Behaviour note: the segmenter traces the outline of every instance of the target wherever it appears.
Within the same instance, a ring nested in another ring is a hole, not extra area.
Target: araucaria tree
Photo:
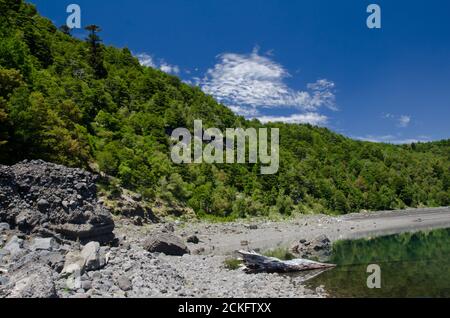
[[[107,71],[104,65],[104,59],[103,48],[101,44],[102,41],[98,34],[101,30],[100,26],[94,25],[88,25],[85,29],[90,32],[87,39],[86,39],[89,45],[90,54],[89,58],[89,62],[95,73],[96,78],[101,79],[107,77]]]

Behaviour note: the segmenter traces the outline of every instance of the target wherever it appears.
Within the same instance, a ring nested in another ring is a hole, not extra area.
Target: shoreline
[[[227,269],[224,262],[238,249],[254,249],[267,250],[279,247],[289,247],[294,241],[314,239],[324,234],[332,241],[414,231],[427,230],[450,227],[450,207],[431,209],[422,209],[356,214],[335,217],[320,215],[309,215],[290,220],[276,221],[253,220],[224,223],[190,222],[162,223],[137,226],[129,219],[115,217],[116,228],[114,232],[119,242],[118,246],[103,247],[104,257],[103,266],[86,272],[76,281],[73,276],[62,275],[60,271],[70,253],[79,251],[80,247],[75,243],[56,248],[50,239],[40,239],[39,249],[34,248],[38,237],[25,235],[12,231],[5,231],[11,255],[3,254],[6,273],[0,285],[0,298],[21,295],[32,295],[36,297],[85,298],[269,298],[320,298],[329,297],[324,285],[311,290],[304,282],[307,276],[260,273],[248,274],[239,269],[231,270]],[[200,242],[186,244],[191,253],[180,256],[169,256],[159,253],[149,253],[144,243],[152,234],[162,232],[179,237],[182,242],[194,242],[190,238],[195,236]],[[99,263],[102,257],[99,253]]]
[[[297,240],[303,239],[310,240],[321,235],[326,235],[331,241],[366,238],[389,235],[446,228],[450,228],[450,207],[442,207],[438,208],[414,209],[403,210],[355,213],[341,216],[307,215],[288,220],[278,221],[266,221],[262,220],[250,221],[242,221],[223,223],[212,223],[206,222],[192,223],[188,222],[176,228],[175,233],[182,237],[197,234],[201,243],[189,246],[195,249],[204,248],[206,254],[226,255],[243,248],[263,250],[288,245]]]

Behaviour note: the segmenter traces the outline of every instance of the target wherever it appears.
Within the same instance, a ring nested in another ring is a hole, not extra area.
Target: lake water
[[[371,239],[350,241],[342,241],[334,244],[330,262],[339,265],[334,269],[330,270],[310,280],[306,284],[313,288],[323,285],[330,297],[421,297],[450,297],[450,229],[424,232],[383,237]],[[367,278],[371,275],[367,271],[368,264],[378,264],[381,269],[381,289],[368,289],[367,284]]]

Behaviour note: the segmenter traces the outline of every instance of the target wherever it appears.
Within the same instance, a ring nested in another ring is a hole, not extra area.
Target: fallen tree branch
[[[330,264],[322,263],[304,259],[296,259],[287,261],[283,261],[273,257],[264,256],[252,251],[253,252],[241,251],[243,250],[237,252],[242,255],[244,264],[249,271],[254,272],[266,272],[270,273],[279,272],[285,273],[290,272],[306,271],[308,270],[327,269],[332,268],[336,266],[335,264]]]

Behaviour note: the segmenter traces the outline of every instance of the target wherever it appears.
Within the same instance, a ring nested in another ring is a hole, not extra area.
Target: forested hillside
[[[450,205],[450,184],[449,141],[427,144],[400,146],[354,141],[325,129],[308,125],[276,124],[264,125],[280,128],[280,171],[274,175],[260,175],[259,165],[215,165],[204,164],[174,165],[170,158],[170,132],[179,126],[192,129],[194,119],[202,119],[205,126],[223,128],[232,127],[263,127],[258,121],[248,121],[232,112],[196,87],[189,86],[178,79],[155,69],[141,66],[130,50],[104,46],[101,42],[101,30],[94,26],[88,28],[89,36],[84,40],[74,38],[66,28],[58,29],[49,20],[39,16],[33,6],[18,0],[0,0],[0,163],[11,164],[23,159],[41,159],[74,167],[97,169],[115,178],[118,185],[141,193],[145,199],[191,207],[199,216],[206,215],[239,217],[258,215],[324,212],[348,213],[365,209],[374,210],[423,206]]]

